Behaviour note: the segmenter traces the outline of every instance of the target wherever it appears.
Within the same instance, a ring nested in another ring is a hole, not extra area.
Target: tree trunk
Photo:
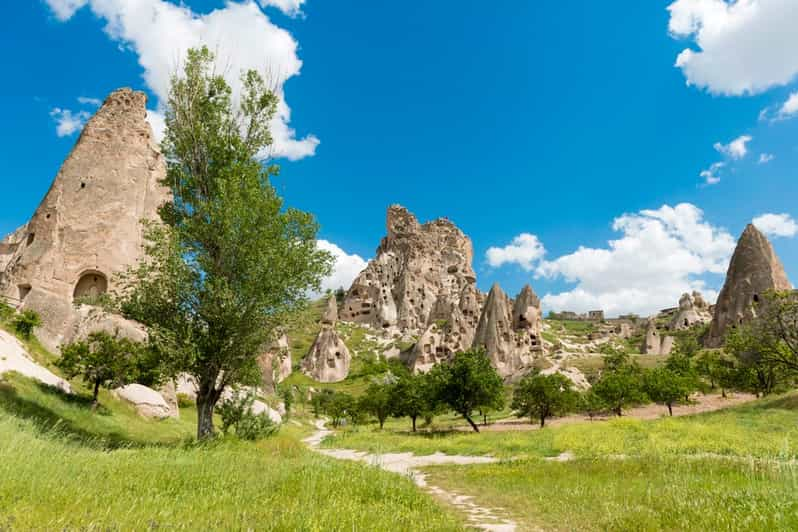
[[[673,404],[669,403],[667,405],[670,417],[671,416],[673,416],[672,405]]]
[[[100,381],[95,381],[93,391],[93,393],[92,410],[96,410],[99,406],[98,397],[100,385]]]
[[[379,418],[378,418],[380,430],[382,430],[384,425],[385,420],[386,419],[381,417]]]
[[[619,405],[615,407],[615,412],[618,417],[621,417],[622,415],[622,409],[621,405]]]
[[[464,415],[465,418],[471,426],[475,432],[479,433],[480,432],[478,427],[473,421],[469,415]]]
[[[412,424],[412,431],[415,432],[416,432],[416,421],[417,417],[415,416],[411,416]]]
[[[483,426],[487,426],[488,425],[488,421],[487,414],[483,413]]]
[[[721,388],[722,396],[723,399],[727,398],[726,392],[725,388]]]
[[[544,428],[545,424],[545,415],[541,415],[540,418],[540,428]]]

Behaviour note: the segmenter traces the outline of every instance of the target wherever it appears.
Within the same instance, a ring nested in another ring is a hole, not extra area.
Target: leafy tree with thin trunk
[[[400,377],[398,382],[393,386],[391,404],[393,417],[410,417],[412,425],[412,431],[416,433],[418,417],[432,416],[436,409],[435,400],[430,390],[429,379],[426,374],[407,374]]]
[[[672,407],[690,393],[693,389],[693,380],[689,377],[684,376],[667,367],[661,367],[650,370],[646,373],[644,379],[644,388],[646,393],[651,400],[657,403],[663,404],[668,407],[669,416],[673,415]]]
[[[151,344],[160,354],[168,373],[186,372],[197,380],[198,439],[206,439],[214,434],[213,410],[227,386],[256,383],[258,374],[256,360],[277,327],[306,304],[308,291],[320,289],[320,281],[330,270],[331,256],[316,248],[317,225],[312,215],[284,206],[269,180],[279,169],[260,160],[273,141],[268,126],[277,109],[278,97],[255,70],[243,73],[241,94],[234,95],[224,78],[213,71],[214,58],[207,48],[189,50],[183,70],[172,78],[165,116],[166,132],[162,147],[167,163],[167,183],[173,198],[160,210],[163,224],[149,226],[145,260],[122,278],[123,291],[120,305],[125,314],[149,326]]]
[[[128,339],[110,335],[105,332],[96,332],[89,335],[87,340],[74,342],[63,346],[59,360],[55,363],[69,379],[80,376],[84,382],[90,385],[93,391],[92,399],[95,408],[98,404],[98,396],[100,387],[112,388],[125,385],[136,380],[138,360],[142,351],[141,345]]]
[[[592,389],[591,389],[579,394],[578,405],[579,410],[587,415],[591,421],[597,416],[605,412],[608,408],[606,402]]]
[[[430,381],[433,387],[436,400],[447,405],[453,410],[464,417],[475,432],[479,432],[479,428],[472,419],[472,413],[481,408],[487,408],[498,410],[504,407],[504,391],[502,379],[490,362],[483,349],[473,349],[463,352],[457,353],[450,362],[436,365],[429,372]]]
[[[565,414],[572,409],[575,403],[576,395],[573,389],[570,379],[560,373],[555,373],[548,375],[543,375],[539,373],[534,373],[524,377],[515,388],[511,407],[518,417],[530,417],[531,422],[539,421],[541,429],[545,426],[545,420],[552,416]]]
[[[605,368],[597,382],[593,385],[593,390],[617,416],[621,416],[624,408],[630,405],[643,402],[646,398],[643,388],[642,375],[642,370],[635,362],[631,361],[628,355],[619,351],[605,353]]]
[[[361,411],[375,416],[378,421],[380,429],[382,430],[384,423],[392,411],[392,392],[395,384],[391,382],[374,382],[369,385],[364,394],[360,399],[358,405]]]

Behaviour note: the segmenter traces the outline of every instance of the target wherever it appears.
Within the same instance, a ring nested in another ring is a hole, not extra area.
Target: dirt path
[[[497,459],[487,456],[469,456],[447,455],[440,453],[424,456],[417,456],[412,453],[397,453],[373,454],[347,449],[323,449],[319,447],[324,438],[333,433],[325,427],[325,421],[319,419],[316,423],[317,432],[303,441],[314,451],[337,459],[363,462],[391,472],[410,477],[417,486],[450,504],[466,515],[468,525],[477,529],[496,532],[512,532],[516,530],[517,523],[499,516],[501,509],[480,506],[473,496],[461,495],[427,483],[425,475],[418,469],[432,465],[460,465],[494,463]]]
[[[673,407],[673,417],[691,415],[724,409],[755,400],[754,394],[740,393],[729,394],[727,398],[722,398],[720,394],[706,395],[700,395],[693,397],[694,403],[689,405],[677,405]],[[540,429],[538,423],[531,424],[528,419],[507,418],[498,420],[487,426],[480,426],[480,431],[527,431]],[[669,416],[665,406],[652,404],[629,409],[624,412],[624,417],[646,420]],[[557,426],[589,421],[584,415],[571,415],[563,417],[547,420],[546,426]],[[460,426],[455,429],[471,432],[472,428],[468,426]],[[611,417],[596,417],[593,421],[604,421],[615,418]]]

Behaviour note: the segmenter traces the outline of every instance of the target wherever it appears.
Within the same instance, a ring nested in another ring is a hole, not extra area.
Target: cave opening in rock
[[[96,297],[107,292],[108,286],[108,282],[106,276],[99,272],[91,271],[83,274],[80,278],[75,287],[73,295],[73,299]]]

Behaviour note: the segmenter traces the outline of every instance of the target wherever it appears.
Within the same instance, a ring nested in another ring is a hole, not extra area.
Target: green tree
[[[55,364],[61,369],[68,378],[74,378],[80,376],[82,380],[93,388],[93,405],[98,405],[98,396],[100,387],[112,388],[124,385],[135,381],[137,376],[137,360],[142,351],[142,346],[125,338],[120,338],[104,332],[96,332],[89,335],[87,341],[79,341],[68,344],[62,347],[61,356]]]
[[[673,415],[672,406],[679,401],[688,396],[692,389],[693,379],[680,374],[673,370],[666,367],[651,369],[645,374],[644,383],[645,391],[649,398],[654,402],[666,405],[671,416]]]
[[[165,116],[166,132],[162,147],[167,165],[167,182],[173,197],[161,210],[162,224],[147,228],[147,258],[122,278],[123,296],[119,305],[126,315],[149,326],[151,343],[171,373],[186,372],[197,380],[198,439],[214,435],[213,411],[225,388],[235,384],[256,384],[258,375],[256,359],[277,328],[306,304],[308,290],[320,288],[320,281],[330,270],[331,257],[316,248],[317,225],[311,215],[285,206],[269,181],[278,169],[257,159],[272,145],[269,124],[276,111],[278,98],[256,71],[244,72],[239,105],[234,105],[230,85],[213,71],[214,58],[207,48],[189,50],[183,71],[172,78]]]
[[[545,426],[545,420],[549,417],[566,413],[573,408],[576,397],[570,379],[559,373],[555,373],[548,375],[543,375],[539,373],[534,373],[524,377],[515,388],[511,407],[519,418],[529,416],[532,423],[539,419],[541,429]]]
[[[471,417],[474,410],[485,408],[500,410],[504,404],[504,392],[502,379],[491,364],[483,349],[473,349],[463,352],[457,353],[450,362],[434,366],[428,374],[433,387],[436,400],[447,405],[453,410],[464,417],[476,433],[480,430]]]
[[[392,404],[394,383],[377,381],[370,384],[357,404],[361,412],[373,415],[377,418],[380,429],[382,429],[385,421],[391,413],[393,408]]]
[[[16,331],[25,339],[30,339],[36,327],[41,326],[41,319],[38,313],[29,309],[23,311],[16,315],[13,321],[13,325]]]
[[[598,381],[594,384],[593,389],[598,396],[608,405],[617,416],[621,416],[625,407],[645,401],[645,394],[643,388],[641,374],[638,368],[630,365],[621,367],[614,371],[604,372]]]
[[[591,421],[598,415],[606,411],[608,407],[606,403],[601,396],[599,396],[592,388],[580,394],[579,393],[578,406],[581,412],[583,412],[588,416]]]
[[[412,431],[416,432],[417,419],[421,417],[432,416],[436,409],[435,400],[432,393],[427,374],[408,374],[400,377],[398,381],[392,390],[392,396],[391,403],[393,417],[410,417],[412,425]]]

